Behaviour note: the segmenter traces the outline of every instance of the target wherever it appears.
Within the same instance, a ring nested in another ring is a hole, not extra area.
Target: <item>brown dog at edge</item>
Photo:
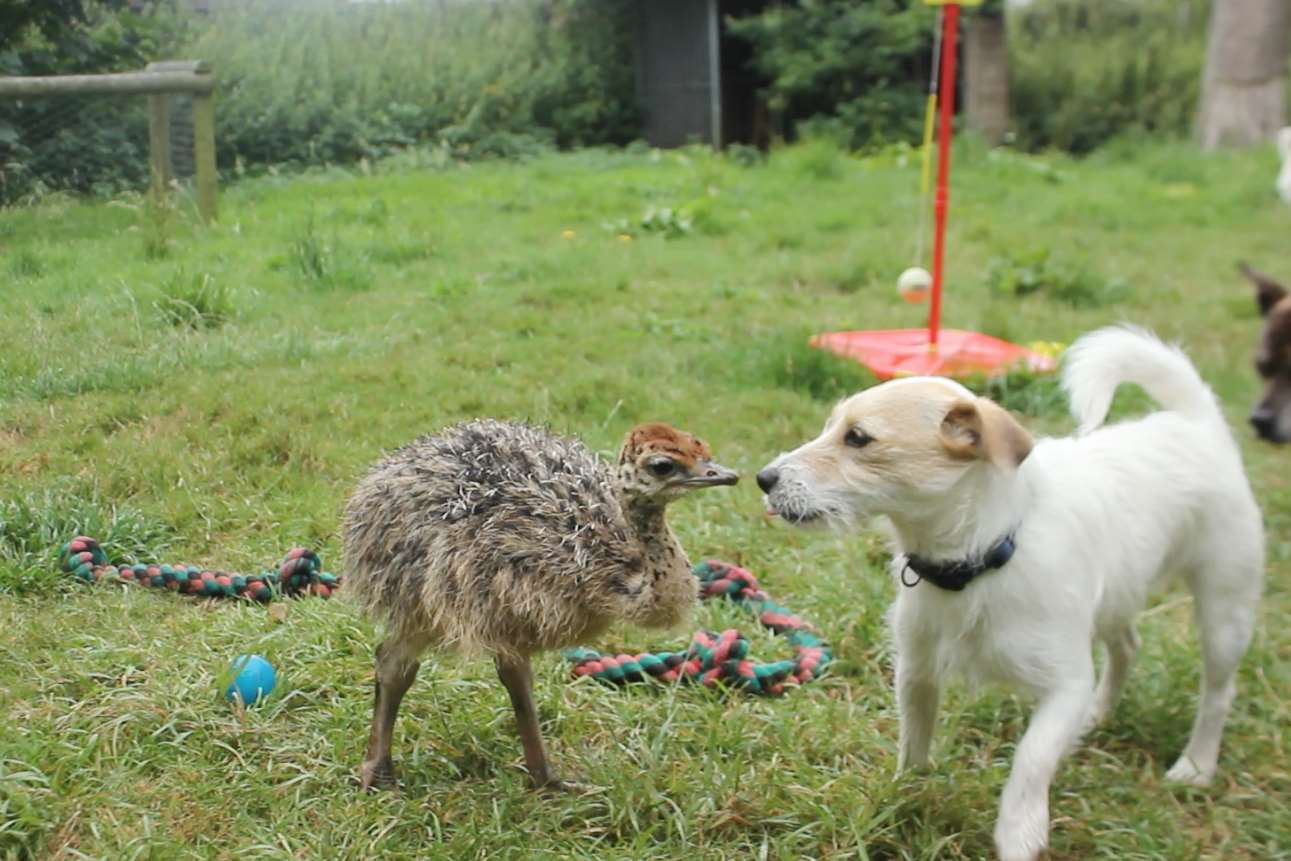
[[[1261,438],[1276,443],[1284,443],[1291,439],[1291,303],[1287,289],[1270,277],[1243,262],[1239,264],[1239,269],[1255,288],[1258,307],[1265,322],[1255,354],[1255,367],[1265,385],[1262,397],[1252,410],[1248,420]]]

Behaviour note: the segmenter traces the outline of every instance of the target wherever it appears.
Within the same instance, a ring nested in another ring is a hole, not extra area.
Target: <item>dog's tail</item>
[[[1133,326],[1111,326],[1094,331],[1078,339],[1064,356],[1062,381],[1069,398],[1072,414],[1079,423],[1078,434],[1088,433],[1104,423],[1118,385],[1128,382],[1138,384],[1166,410],[1200,421],[1223,420],[1216,398],[1186,355],[1176,347],[1164,343],[1148,331]]]

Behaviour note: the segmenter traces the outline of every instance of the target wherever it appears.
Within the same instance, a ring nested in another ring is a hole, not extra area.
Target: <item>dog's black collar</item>
[[[900,575],[902,585],[912,587],[925,580],[942,589],[950,591],[961,591],[976,577],[990,570],[1001,568],[1010,561],[1016,550],[1014,534],[1010,533],[996,542],[980,557],[973,559],[964,559],[942,562],[936,562],[907,553]],[[914,580],[907,579],[907,572],[914,572]]]

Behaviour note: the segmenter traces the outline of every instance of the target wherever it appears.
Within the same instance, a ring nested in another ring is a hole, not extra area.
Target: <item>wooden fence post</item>
[[[205,221],[211,222],[217,219],[217,185],[215,148],[214,95],[209,92],[193,96],[194,152],[195,178],[199,212]]]
[[[192,92],[193,139],[195,184],[198,210],[203,220],[209,223],[216,220],[218,211],[215,148],[214,113],[212,71],[210,64],[205,61],[162,61],[149,64],[144,71],[155,73],[184,72],[199,76],[211,83],[207,86]]]
[[[170,140],[168,95],[163,94],[153,94],[148,96],[149,112],[149,135],[151,194],[155,203],[159,203],[167,192],[173,176],[170,154]]]

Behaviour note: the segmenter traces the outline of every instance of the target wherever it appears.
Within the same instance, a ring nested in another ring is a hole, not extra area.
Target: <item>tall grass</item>
[[[1109,0],[1051,0],[1009,13],[1011,111],[1018,144],[1027,149],[1056,148],[1079,154],[1089,152],[1117,135],[1135,132],[1169,136],[1186,135],[1195,114],[1204,59],[1209,0],[1137,0],[1128,3]]]
[[[172,273],[162,284],[162,293],[154,306],[163,320],[173,327],[197,330],[219,327],[234,316],[235,306],[231,289],[209,273],[198,273],[189,277],[181,268]]]
[[[311,214],[293,238],[289,250],[291,268],[301,281],[317,289],[333,289],[364,290],[372,286],[371,275],[364,263],[345,246],[336,234],[327,239],[318,232]]]
[[[441,144],[464,156],[493,153],[511,155],[543,143],[576,144],[626,140],[634,131],[631,66],[621,62],[631,30],[620,25],[624,3],[581,0],[490,2],[439,0],[359,4],[335,0],[231,0],[217,4],[211,21],[190,46],[189,53],[212,61],[220,77],[219,156],[224,165],[345,162],[380,156],[414,144]]]

